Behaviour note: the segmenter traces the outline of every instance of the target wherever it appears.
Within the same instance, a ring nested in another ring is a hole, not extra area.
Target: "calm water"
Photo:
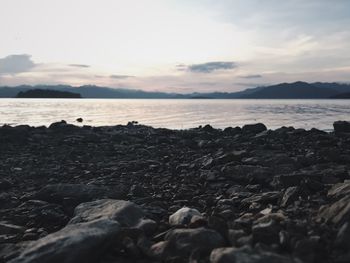
[[[84,120],[83,124],[96,126],[107,125],[125,124],[129,121],[137,121],[142,124],[151,125],[155,127],[162,127],[180,129],[196,127],[200,125],[210,124],[215,127],[220,128],[231,126],[241,126],[248,123],[263,122],[271,129],[283,126],[291,126],[308,129],[314,127],[326,130],[332,129],[332,123],[336,120],[350,120],[350,100],[159,100],[125,99],[0,99],[0,125],[7,124],[15,125],[26,124],[35,126],[46,125],[63,119],[71,123],[76,123],[75,119],[81,116]]]

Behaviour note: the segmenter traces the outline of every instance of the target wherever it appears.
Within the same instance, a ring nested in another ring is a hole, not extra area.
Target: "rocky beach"
[[[350,262],[350,123],[342,121],[334,122],[334,131],[330,133],[315,129],[308,130],[285,127],[270,131],[261,123],[225,129],[215,129],[209,125],[186,130],[157,129],[131,122],[127,125],[98,127],[78,126],[61,121],[52,124],[48,127],[0,126],[0,262],[22,263],[95,262],[101,263],[132,262],[251,263]]]

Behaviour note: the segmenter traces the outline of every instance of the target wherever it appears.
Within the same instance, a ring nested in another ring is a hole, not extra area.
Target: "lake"
[[[331,130],[333,122],[337,120],[350,120],[350,100],[221,100],[199,99],[191,100],[169,99],[0,99],[0,125],[7,124],[13,125],[28,124],[34,126],[48,125],[53,122],[64,120],[68,122],[77,124],[76,119],[80,117],[85,121],[81,124],[97,126],[124,124],[130,121],[137,121],[141,124],[167,128],[180,129],[192,128],[201,125],[209,124],[217,128],[224,128],[230,126],[240,126],[250,123],[262,122],[269,128],[273,129],[283,126],[291,126],[309,129],[313,127],[325,130]]]

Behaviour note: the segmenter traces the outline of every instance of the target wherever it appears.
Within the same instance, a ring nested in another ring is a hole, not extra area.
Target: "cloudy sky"
[[[346,0],[263,0],[58,0],[0,0],[0,85],[37,84],[65,84],[76,85],[93,84],[113,87],[136,88],[172,92],[215,91],[235,91],[260,85],[301,80],[308,81],[327,81],[350,82],[350,1]]]

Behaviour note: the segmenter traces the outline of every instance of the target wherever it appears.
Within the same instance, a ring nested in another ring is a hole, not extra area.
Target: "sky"
[[[191,0],[0,0],[0,85],[45,84],[93,85],[182,93],[220,91],[232,92],[255,87],[283,82],[304,81],[350,82],[350,1],[344,0]]]

